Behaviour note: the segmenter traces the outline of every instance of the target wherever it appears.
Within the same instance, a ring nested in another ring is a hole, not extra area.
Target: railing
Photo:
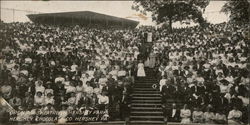
[[[4,98],[0,97],[0,104],[1,108],[6,109],[4,110],[11,111],[15,109],[4,99]]]

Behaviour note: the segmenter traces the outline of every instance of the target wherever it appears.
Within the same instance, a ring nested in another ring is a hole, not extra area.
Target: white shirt
[[[59,82],[59,81],[63,83],[65,80],[63,77],[58,77],[55,79],[55,83]]]
[[[44,93],[45,89],[45,87],[41,85],[42,86],[35,86],[35,88],[36,92],[40,92]]]
[[[228,118],[229,120],[235,118],[240,118],[242,116],[242,112],[238,110],[239,111],[233,110],[231,110],[228,115]]]
[[[161,79],[159,85],[160,83],[160,91],[162,91],[162,88],[164,84],[165,86],[167,79]]]
[[[32,59],[30,58],[25,58],[25,63],[32,63]]]
[[[49,104],[49,103],[53,105],[54,105],[55,100],[51,97],[52,98],[48,98],[46,97],[44,101],[45,101],[45,105]]]
[[[108,104],[109,103],[109,99],[108,96],[104,96],[100,95],[99,95],[98,99],[99,97],[98,103],[101,104]]]
[[[44,96],[38,97],[36,94],[34,97],[34,104],[37,105],[44,105]]]
[[[122,70],[123,71],[118,71],[118,76],[125,76],[126,75],[126,71]]]
[[[172,114],[172,116],[173,118],[176,113],[176,109],[173,109]]]
[[[76,92],[76,87],[72,86],[67,86],[69,87],[65,88],[66,89],[66,93]]]
[[[90,85],[89,87],[87,86],[84,91],[88,94],[93,94],[94,91],[92,87]]]
[[[229,87],[225,85],[221,84],[220,87],[221,94],[222,93],[227,93],[229,91]]]
[[[99,80],[99,84],[102,85],[102,84],[106,84],[107,80],[108,82],[107,78],[100,78]]]
[[[77,70],[75,69],[79,66],[75,65],[73,65],[71,67],[71,71],[73,72]]]

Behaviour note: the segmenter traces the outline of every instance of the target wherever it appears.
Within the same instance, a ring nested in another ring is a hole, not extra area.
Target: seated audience
[[[164,28],[145,28],[141,27],[134,29],[124,29],[89,27],[85,27],[75,26],[71,27],[47,25],[28,23],[6,23],[0,22],[1,28],[0,33],[5,39],[0,39],[1,47],[0,82],[1,94],[7,102],[17,110],[40,110],[46,107],[60,111],[59,116],[59,122],[65,123],[67,114],[70,116],[66,109],[74,110],[83,107],[91,112],[91,110],[96,110],[100,107],[108,111],[120,105],[129,109],[130,101],[127,95],[131,94],[137,74],[136,67],[141,59],[146,59],[149,53],[149,60],[153,60],[152,64],[148,63],[147,66],[155,68],[157,72],[155,74],[159,84],[162,97],[162,103],[167,104],[169,99],[176,101],[176,105],[187,103],[190,109],[185,108],[180,110],[180,118],[182,123],[190,123],[191,111],[194,107],[200,107],[200,110],[195,110],[192,115],[193,122],[202,122],[201,114],[204,107],[211,105],[216,114],[211,111],[204,112],[203,116],[206,123],[226,123],[225,115],[228,116],[228,122],[234,124],[242,123],[247,124],[247,109],[249,105],[249,71],[248,67],[249,63],[249,49],[248,38],[244,35],[243,31],[247,31],[248,25],[233,23],[209,24],[206,28],[198,26],[186,28],[175,29],[170,33],[168,29]],[[152,44],[152,51],[145,55],[141,51],[142,45],[141,34],[147,31],[153,31],[154,41]],[[144,61],[140,61],[138,75],[145,78]],[[173,107],[168,116],[172,116],[177,122],[178,111]],[[21,117],[25,117],[29,115],[24,113],[17,116]],[[68,108],[61,109],[65,104]],[[122,120],[126,115],[122,114]],[[222,114],[219,110],[225,111]],[[117,108],[117,112],[122,111]]]

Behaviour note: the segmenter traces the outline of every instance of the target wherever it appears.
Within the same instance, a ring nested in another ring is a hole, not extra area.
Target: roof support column
[[[106,16],[105,18],[106,26],[104,27],[108,27],[108,20]]]
[[[55,16],[53,16],[53,25],[55,25]]]
[[[89,25],[91,25],[91,16],[89,16]]]
[[[124,26],[124,21],[122,19],[122,29]]]

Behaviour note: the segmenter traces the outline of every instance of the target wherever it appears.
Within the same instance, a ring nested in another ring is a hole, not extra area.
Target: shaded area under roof
[[[78,11],[74,12],[66,12],[54,13],[34,14],[30,14],[26,16],[33,22],[36,23],[48,24],[55,25],[76,25],[85,26],[96,25],[106,27],[111,27],[130,28],[135,28],[139,23],[138,21],[128,20],[130,19],[121,18],[103,14],[98,13],[89,11]]]

